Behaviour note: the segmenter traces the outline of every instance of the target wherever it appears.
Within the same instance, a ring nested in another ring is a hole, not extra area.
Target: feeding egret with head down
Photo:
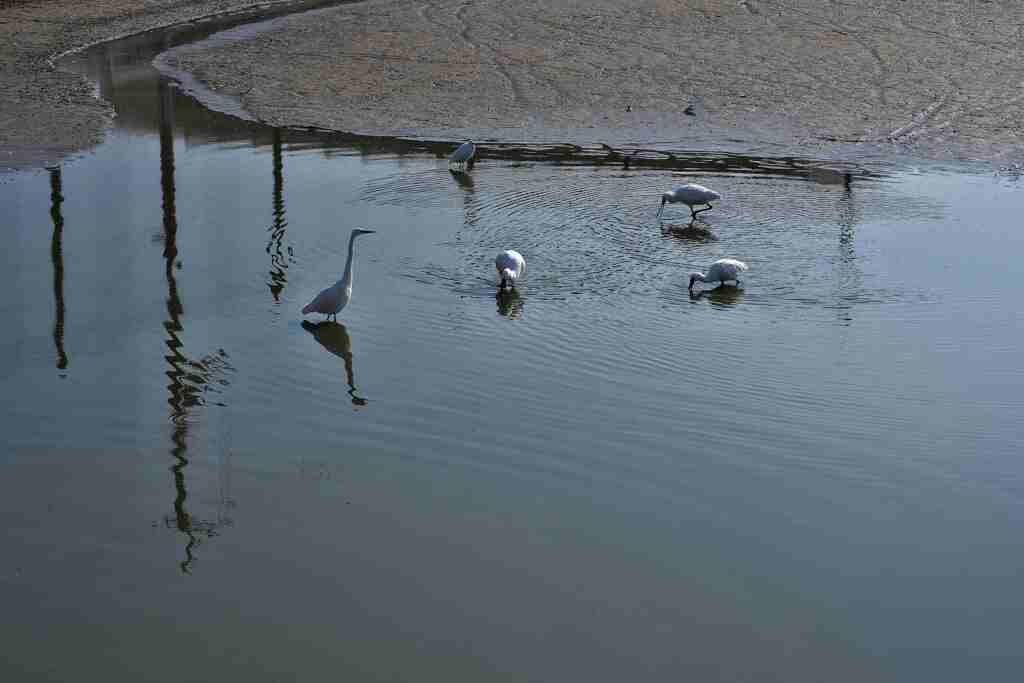
[[[471,161],[475,155],[476,151],[476,145],[471,141],[467,141],[459,146],[455,151],[450,154],[448,158],[449,164],[454,164],[460,167],[464,167],[466,163]]]
[[[711,264],[706,274],[695,272],[691,273],[689,279],[689,289],[692,290],[696,281],[709,283],[716,282],[723,284],[727,281],[735,281],[739,286],[739,274],[744,271],[748,271],[748,266],[743,262],[733,259],[720,259]]]
[[[353,272],[352,268],[353,262],[355,238],[360,235],[373,233],[376,231],[356,228],[352,230],[349,241],[347,259],[343,276],[338,282],[322,291],[302,309],[302,314],[319,313],[329,316],[336,316],[350,301],[352,292]]]
[[[689,206],[692,218],[695,218],[698,213],[712,209],[710,202],[722,198],[719,193],[704,186],[692,182],[678,187],[674,190],[663,193],[658,215],[660,216],[666,203],[683,203]],[[706,209],[694,210],[695,205],[706,205]]]
[[[500,288],[504,290],[507,281],[510,288],[514,288],[516,280],[525,272],[525,260],[519,252],[512,250],[506,250],[499,253],[495,259],[495,266],[501,278]]]

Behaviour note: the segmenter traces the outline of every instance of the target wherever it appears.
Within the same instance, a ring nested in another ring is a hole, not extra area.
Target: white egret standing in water
[[[476,145],[471,141],[467,141],[459,146],[448,158],[450,164],[455,164],[460,167],[465,167],[466,163],[472,160],[476,152]]]
[[[356,228],[352,230],[349,241],[348,250],[348,255],[342,279],[330,287],[323,290],[309,303],[302,310],[302,314],[319,313],[329,316],[333,315],[336,321],[336,314],[342,310],[351,299],[353,278],[352,271],[355,238],[360,235],[373,233],[376,231]]]
[[[500,288],[504,291],[507,281],[510,288],[514,288],[516,280],[525,272],[526,265],[525,260],[521,254],[513,250],[506,250],[499,253],[495,259],[495,266],[501,278]]]
[[[722,198],[719,193],[704,186],[692,182],[678,187],[674,190],[663,193],[658,215],[660,216],[666,203],[683,203],[689,206],[692,218],[695,218],[698,213],[712,209],[710,202]],[[694,205],[706,205],[706,209],[694,210]]]
[[[720,259],[711,264],[706,275],[698,272],[690,273],[689,288],[692,291],[695,282],[699,281],[708,283],[717,282],[723,284],[727,281],[733,280],[739,286],[739,274],[744,271],[748,271],[748,266],[744,263],[740,261],[732,259]]]

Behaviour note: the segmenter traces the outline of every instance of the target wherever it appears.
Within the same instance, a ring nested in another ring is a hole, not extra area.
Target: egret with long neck
[[[320,313],[329,317],[333,315],[336,321],[336,316],[350,301],[352,292],[353,274],[354,241],[358,235],[374,233],[376,231],[356,228],[351,231],[348,247],[348,254],[342,279],[322,291],[302,309],[302,314],[315,313]]]

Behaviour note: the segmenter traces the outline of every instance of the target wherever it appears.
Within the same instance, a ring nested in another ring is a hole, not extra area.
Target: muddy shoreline
[[[857,6],[796,0],[785,4],[763,0],[646,1],[631,5],[601,0],[582,6],[568,0],[492,2],[410,2],[382,0],[354,3],[276,18],[268,28],[178,47],[158,58],[160,67],[193,75],[198,95],[238,101],[241,108],[267,124],[424,139],[660,147],[848,160],[881,159],[1011,162],[1020,158],[1024,108],[1024,43],[1017,28],[1024,25],[1024,7],[1008,2],[934,4],[917,0],[868,2]],[[177,2],[89,2],[62,9],[50,3],[9,3],[0,8],[7,48],[15,52],[4,72],[5,88],[14,95],[4,109],[0,167],[37,166],[98,143],[112,113],[78,78],[51,68],[47,60],[58,53],[97,40],[213,13],[272,3],[185,0]]]

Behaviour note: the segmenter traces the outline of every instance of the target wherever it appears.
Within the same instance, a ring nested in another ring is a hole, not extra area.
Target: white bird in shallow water
[[[516,280],[525,272],[526,265],[525,260],[521,254],[513,250],[507,250],[499,253],[495,259],[495,266],[501,278],[500,288],[503,290],[508,282],[510,288],[514,288]]]
[[[711,264],[706,275],[702,273],[696,272],[691,273],[689,279],[689,289],[692,291],[695,282],[699,281],[708,283],[717,282],[723,284],[727,281],[733,280],[739,286],[739,274],[748,270],[748,266],[743,262],[733,259],[720,259]]]
[[[660,215],[666,203],[683,203],[689,206],[692,218],[695,218],[698,213],[712,209],[710,202],[721,199],[721,195],[717,192],[699,184],[689,183],[678,187],[674,190],[663,193],[658,215]],[[694,205],[706,205],[705,209],[694,210]]]
[[[343,276],[338,282],[322,291],[302,309],[302,314],[319,313],[329,316],[333,315],[336,320],[336,314],[342,310],[351,299],[353,277],[352,270],[355,238],[360,235],[373,233],[376,231],[356,228],[352,230],[349,241],[348,250],[348,255]]]
[[[463,168],[466,163],[472,160],[476,152],[476,145],[471,141],[467,141],[459,146],[448,158],[449,164],[455,164]]]

